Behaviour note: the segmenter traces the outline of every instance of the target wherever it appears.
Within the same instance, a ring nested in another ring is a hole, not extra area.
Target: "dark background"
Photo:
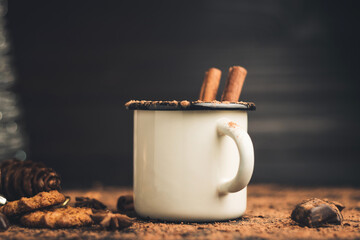
[[[360,185],[359,92],[359,4],[353,1],[127,1],[9,1],[7,18],[9,35],[11,39],[13,62],[17,75],[16,92],[20,95],[23,111],[24,129],[28,139],[27,152],[30,159],[44,162],[62,174],[64,187],[90,186],[97,183],[109,185],[132,185],[132,112],[126,111],[123,104],[130,99],[164,100],[181,99],[197,100],[204,73],[208,67],[219,67],[223,72],[221,94],[229,66],[236,65],[244,66],[249,71],[240,100],[253,101],[257,104],[257,111],[249,113],[249,132],[254,141],[256,162],[253,182],[316,185]]]

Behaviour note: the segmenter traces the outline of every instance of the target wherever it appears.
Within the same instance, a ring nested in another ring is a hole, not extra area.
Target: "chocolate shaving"
[[[345,206],[337,202],[339,208],[334,204],[331,201],[318,199],[317,198],[313,198],[304,201],[296,206],[291,215],[291,219],[303,226],[314,227],[319,227],[328,224],[334,224],[339,225],[343,222],[343,217],[340,212]]]
[[[133,195],[123,195],[118,198],[117,204],[117,208],[118,212],[126,215],[130,217],[136,217],[137,215],[134,208],[134,204]]]
[[[75,205],[75,207],[85,207],[94,209],[101,210],[107,209],[107,206],[98,200],[93,198],[85,197],[76,197],[75,200],[76,200]]]
[[[134,209],[133,195],[124,195],[119,197],[117,203],[117,209],[119,212],[123,212],[131,210],[135,210]]]

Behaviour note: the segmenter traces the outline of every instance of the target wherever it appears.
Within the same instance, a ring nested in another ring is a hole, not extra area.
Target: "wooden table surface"
[[[59,229],[55,230],[43,229],[30,229],[12,225],[7,231],[0,233],[0,239],[244,239],[356,239],[360,239],[360,189],[347,187],[294,187],[274,185],[259,185],[251,184],[248,189],[248,204],[246,214],[241,218],[225,222],[205,223],[176,223],[156,222],[141,220],[136,220],[133,226],[127,229],[119,231],[107,231],[94,227],[71,229]],[[316,228],[300,227],[290,219],[290,213],[298,202],[311,197],[326,198],[344,203],[346,207],[343,211],[344,221],[342,225]],[[114,210],[118,196],[131,193],[131,189],[106,187],[99,187],[94,189],[82,190],[69,190],[63,191],[66,195],[70,195],[73,200],[75,196],[86,196],[96,198],[102,201]]]

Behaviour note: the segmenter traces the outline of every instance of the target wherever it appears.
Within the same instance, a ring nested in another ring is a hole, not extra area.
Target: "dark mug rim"
[[[215,101],[211,102],[193,101],[186,101],[188,100],[178,101],[175,100],[171,101],[163,101],[131,100],[125,104],[126,110],[147,110],[158,111],[156,110],[163,111],[180,111],[203,110],[219,110],[242,111],[252,111],[256,110],[255,103],[251,102],[223,102]]]

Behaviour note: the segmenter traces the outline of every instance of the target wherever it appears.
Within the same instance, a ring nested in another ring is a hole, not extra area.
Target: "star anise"
[[[103,209],[101,210],[107,209],[107,206],[98,200],[93,198],[85,197],[76,197],[75,200],[76,200],[75,205],[75,207],[85,207],[99,210]]]
[[[111,211],[98,211],[91,215],[90,215],[95,224],[99,225],[103,228],[109,230],[118,230],[123,229],[129,227],[133,224],[132,219],[125,215],[109,212]]]

